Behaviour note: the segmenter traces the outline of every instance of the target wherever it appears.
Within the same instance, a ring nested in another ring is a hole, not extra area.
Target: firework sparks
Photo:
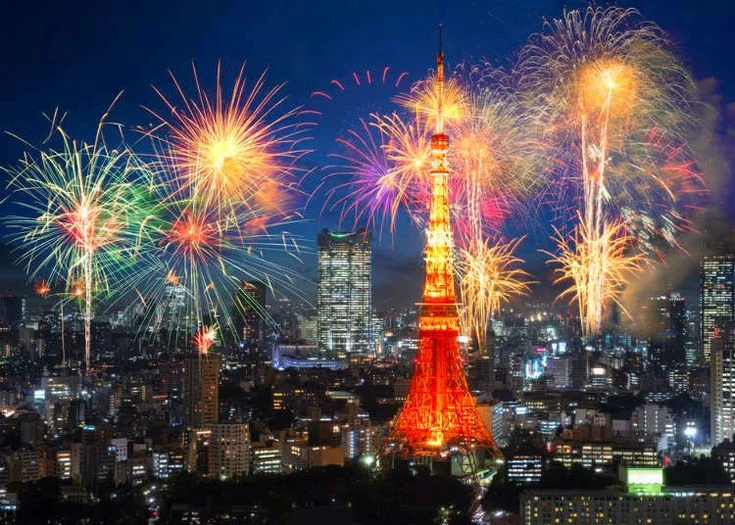
[[[334,200],[334,206],[341,206],[342,221],[348,213],[354,213],[355,224],[364,219],[381,230],[387,224],[393,233],[399,210],[404,209],[414,218],[425,208],[428,194],[428,182],[427,173],[430,152],[429,135],[425,129],[417,125],[406,123],[397,114],[386,116],[372,115],[370,121],[362,120],[360,131],[350,130],[346,137],[337,139],[344,152],[331,155],[340,160],[342,164],[330,166],[330,177],[347,177],[348,181],[334,186],[328,194],[328,200]],[[343,190],[347,190],[345,195],[335,198]]]
[[[34,284],[34,291],[39,297],[46,298],[51,291],[51,287],[45,279],[42,279]]]
[[[416,83],[409,92],[395,97],[395,101],[413,114],[417,120],[425,120],[428,128],[443,131],[445,126],[451,125],[465,117],[467,108],[467,92],[464,86],[455,79],[443,80],[441,84],[437,83],[438,75],[433,75]],[[442,89],[437,89],[438,85]]]
[[[272,290],[284,290],[298,295],[297,276],[293,268],[271,260],[274,254],[298,257],[301,249],[298,239],[283,230],[294,221],[289,218],[278,220],[272,209],[246,205],[231,208],[226,215],[215,207],[205,207],[201,202],[184,198],[170,189],[176,175],[162,172],[158,183],[147,188],[146,200],[158,204],[146,220],[138,241],[142,248],[137,271],[129,281],[147,306],[141,327],[157,337],[163,330],[174,344],[188,341],[194,331],[203,326],[207,317],[212,316],[223,330],[232,329],[231,290],[245,280],[259,281]]]
[[[559,249],[559,254],[546,253],[551,257],[549,262],[560,266],[555,270],[559,275],[554,284],[569,282],[569,286],[560,294],[560,298],[568,298],[578,304],[582,333],[594,333],[601,325],[604,312],[611,303],[617,304],[625,311],[618,299],[625,285],[636,273],[640,272],[646,261],[645,256],[632,250],[634,238],[627,234],[624,224],[620,222],[605,225],[602,229],[602,236],[590,239],[584,222],[580,222],[570,239],[557,232],[556,239]]]
[[[210,350],[217,342],[218,332],[216,327],[212,326],[202,326],[195,334],[193,338],[193,343],[200,355],[204,355],[208,354]]]
[[[670,52],[660,30],[654,24],[636,22],[637,12],[631,9],[589,7],[583,14],[575,10],[549,23],[544,33],[533,36],[522,53],[518,69],[520,82],[539,116],[543,143],[549,144],[551,156],[570,151],[574,156],[570,165],[578,169],[581,189],[580,223],[573,241],[560,244],[559,263],[563,260],[569,277],[579,277],[574,295],[578,298],[584,334],[599,330],[605,301],[611,290],[619,294],[619,282],[604,282],[618,275],[604,270],[614,252],[608,252],[615,238],[615,225],[621,215],[646,216],[654,220],[634,221],[646,228],[639,230],[641,237],[672,239],[671,229],[686,229],[688,222],[672,220],[683,216],[676,208],[684,206],[679,190],[697,185],[701,181],[688,170],[681,170],[687,177],[671,176],[651,167],[667,163],[661,157],[660,144],[650,139],[656,129],[686,150],[682,131],[689,121],[687,115],[692,85],[690,77]],[[590,264],[590,268],[571,271],[573,260]],[[651,247],[651,243],[640,242],[634,244],[640,251]]]
[[[450,153],[450,163],[453,169],[450,184],[450,191],[454,209],[453,221],[458,234],[457,239],[460,246],[468,247],[472,243],[480,244],[487,235],[495,235],[502,222],[512,213],[523,214],[521,203],[538,189],[540,182],[535,169],[535,145],[531,133],[532,119],[523,109],[517,98],[506,89],[507,77],[488,65],[478,66],[462,66],[457,69],[456,78],[464,78],[467,93],[464,115],[450,126],[450,133],[453,138],[453,147]]]
[[[499,312],[502,304],[514,297],[528,294],[530,290],[529,274],[518,267],[523,261],[514,255],[523,238],[506,242],[485,241],[479,244],[473,243],[466,249],[460,250],[456,269],[459,279],[462,302],[460,317],[466,331],[475,337],[481,353],[486,345],[488,325],[493,316]]]
[[[163,165],[177,174],[177,185],[184,194],[223,214],[237,215],[237,208],[243,206],[263,207],[270,206],[279,211],[289,187],[294,185],[295,163],[307,151],[299,148],[307,124],[299,120],[300,108],[287,109],[282,84],[267,89],[264,73],[251,86],[245,81],[243,65],[228,97],[223,93],[220,70],[218,65],[215,95],[210,97],[200,83],[197,71],[193,68],[196,90],[194,97],[187,95],[178,80],[171,76],[183,107],[179,108],[160,91],[156,91],[170,111],[170,116],[151,111],[162,124],[149,133],[164,144],[160,159]]]

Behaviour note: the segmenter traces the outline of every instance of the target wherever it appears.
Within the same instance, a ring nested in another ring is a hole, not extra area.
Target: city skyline
[[[646,0],[633,7],[541,0],[519,7],[510,2],[370,2],[168,3],[87,6],[73,13],[44,0],[43,11],[13,5],[10,25],[0,15],[0,53],[9,52],[9,82],[0,85],[0,128],[9,127],[0,163],[8,187],[0,200],[0,521],[9,523],[168,523],[532,525],[563,521],[618,525],[633,519],[653,525],[735,523],[735,122],[735,77],[725,51],[735,45],[735,7]],[[54,97],[57,107],[36,122],[28,115]]]

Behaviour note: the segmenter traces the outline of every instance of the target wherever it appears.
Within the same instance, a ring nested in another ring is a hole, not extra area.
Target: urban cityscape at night
[[[1,7],[0,52],[6,74],[0,98],[0,441],[0,524],[279,524],[606,525],[735,524],[735,81],[728,51],[735,46],[735,4],[715,0],[602,4],[575,1],[395,2],[199,2],[58,3],[43,1]]]

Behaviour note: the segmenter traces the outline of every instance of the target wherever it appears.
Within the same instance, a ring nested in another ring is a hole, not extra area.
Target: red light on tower
[[[498,455],[499,451],[489,430],[483,422],[478,412],[475,399],[469,390],[463,367],[458,340],[459,325],[452,253],[453,244],[450,217],[448,182],[449,171],[447,160],[449,140],[444,131],[443,105],[444,89],[444,72],[443,55],[441,44],[437,59],[436,86],[436,129],[431,141],[431,169],[432,193],[424,254],[425,264],[425,281],[419,319],[419,342],[414,369],[407,397],[391,431],[390,439],[405,456],[444,456],[450,447],[484,447]]]

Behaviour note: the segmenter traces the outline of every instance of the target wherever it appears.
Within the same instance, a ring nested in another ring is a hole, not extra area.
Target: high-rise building
[[[26,302],[24,297],[16,296],[2,296],[0,299],[0,321],[11,327],[16,326],[25,320]]]
[[[187,290],[183,285],[173,282],[165,285],[162,301],[156,306],[156,315],[157,317],[155,327],[169,332],[173,332],[179,330],[186,331],[188,327],[188,322],[189,318],[186,310],[187,298]]]
[[[723,254],[704,256],[701,262],[700,273],[700,336],[702,347],[702,355],[705,362],[709,363],[712,346],[712,341],[716,328],[722,329],[726,324],[735,321],[735,253],[731,252]]]
[[[710,375],[711,385],[711,438],[713,446],[719,444],[726,438],[731,438],[735,432],[735,324],[730,324],[727,328],[722,330],[716,328],[711,347]]]
[[[687,333],[686,300],[677,293],[673,292],[667,295],[651,298],[644,313],[647,334],[649,338],[649,353],[651,360],[660,365],[671,367],[685,363],[685,344]]]
[[[246,350],[255,350],[262,346],[265,336],[266,302],[266,285],[257,281],[242,281],[235,291],[233,299],[233,322],[238,344],[242,344]]]
[[[219,359],[215,354],[211,353],[190,354],[185,358],[184,395],[185,412],[188,428],[199,429],[218,422],[218,402]]]
[[[249,427],[248,423],[219,423],[210,425],[211,433],[208,455],[208,476],[223,479],[247,475],[250,469],[250,450]]]
[[[317,345],[320,350],[332,352],[363,352],[372,351],[374,344],[371,333],[372,305],[372,279],[370,234],[362,229],[355,232],[333,232],[325,229],[318,236],[319,253],[318,258],[318,304]]]

